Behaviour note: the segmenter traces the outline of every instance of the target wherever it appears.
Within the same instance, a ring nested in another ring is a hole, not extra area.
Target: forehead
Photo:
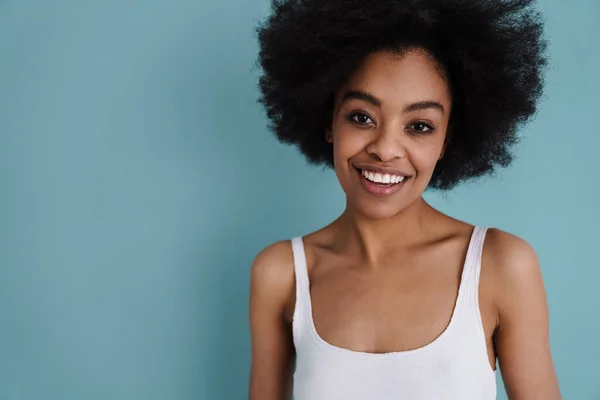
[[[340,93],[353,89],[361,89],[374,94],[382,100],[383,106],[402,106],[407,103],[424,100],[436,100],[445,105],[450,105],[450,91],[445,77],[439,65],[430,54],[422,50],[412,50],[402,55],[386,51],[375,52],[368,55],[351,75],[343,86]]]

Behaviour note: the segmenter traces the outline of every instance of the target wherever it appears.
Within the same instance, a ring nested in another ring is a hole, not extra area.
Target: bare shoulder
[[[287,302],[294,287],[295,282],[294,273],[293,254],[290,240],[284,240],[272,244],[261,250],[255,257],[252,263],[251,270],[251,295],[255,294],[261,297],[267,298],[283,307]]]
[[[274,280],[285,279],[285,275],[293,274],[293,254],[290,240],[283,240],[274,243],[261,250],[255,257],[252,264],[252,275],[262,279],[270,281]]]
[[[276,399],[291,398],[294,350],[292,339],[291,327],[284,318],[288,298],[294,284],[293,255],[290,240],[285,240],[272,244],[260,251],[255,257],[251,265],[249,310],[249,316],[251,340],[251,368],[249,390],[249,399]]]
[[[540,270],[537,254],[534,249],[527,241],[520,237],[511,233],[495,228],[488,228],[486,235],[483,256],[490,271],[495,277],[507,280],[521,279],[532,275],[537,275]]]
[[[486,287],[493,287],[492,296],[498,318],[497,330],[494,336],[494,344],[507,394],[510,399],[560,399],[561,395],[551,355],[549,339],[549,316],[547,300],[538,257],[532,246],[521,237],[496,229],[489,229],[485,243],[482,264],[482,277],[493,283]]]
[[[500,310],[504,308],[510,308],[511,303],[518,298],[525,301],[532,296],[545,297],[540,265],[536,252],[530,243],[518,236],[496,228],[491,228],[487,230],[482,258],[483,273],[492,283],[494,301]]]

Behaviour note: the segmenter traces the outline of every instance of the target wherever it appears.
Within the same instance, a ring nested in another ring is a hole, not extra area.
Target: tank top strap
[[[465,261],[462,277],[461,287],[463,299],[464,314],[468,317],[468,320],[474,322],[477,326],[478,333],[484,334],[479,303],[479,285],[483,247],[487,228],[480,226],[475,226],[471,238]]]
[[[295,301],[295,305],[293,313],[293,330],[294,338],[296,341],[301,333],[300,327],[304,326],[303,321],[306,321],[309,315],[310,299],[309,279],[307,269],[306,255],[303,240],[301,236],[295,236],[291,240],[293,255],[295,278],[295,292],[296,297]]]

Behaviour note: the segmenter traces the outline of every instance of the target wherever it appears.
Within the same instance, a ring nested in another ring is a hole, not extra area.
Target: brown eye
[[[352,113],[347,117],[350,121],[359,125],[365,125],[369,123],[369,121],[373,122],[371,118],[366,114],[365,113],[355,112],[357,113]]]
[[[412,129],[417,132],[420,133],[427,133],[431,132],[435,129],[434,128],[428,124],[421,122],[416,122],[411,125]]]

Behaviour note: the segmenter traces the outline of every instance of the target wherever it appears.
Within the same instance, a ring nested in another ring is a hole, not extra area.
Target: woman
[[[538,261],[533,248],[521,238],[498,229],[472,225],[448,216],[430,206],[421,196],[426,189],[447,190],[466,180],[486,175],[509,163],[519,127],[534,115],[542,90],[546,48],[541,21],[530,0],[495,1],[435,0],[296,0],[272,2],[272,14],[259,29],[262,102],[272,123],[270,127],[282,142],[296,144],[311,162],[333,167],[346,196],[346,208],[339,218],[314,233],[273,244],[257,254],[251,269],[250,318],[252,353],[250,396],[252,400],[289,399],[293,391],[295,400],[346,399],[495,399],[496,393],[495,372],[497,361],[510,399],[561,399],[549,345],[547,301]]]

